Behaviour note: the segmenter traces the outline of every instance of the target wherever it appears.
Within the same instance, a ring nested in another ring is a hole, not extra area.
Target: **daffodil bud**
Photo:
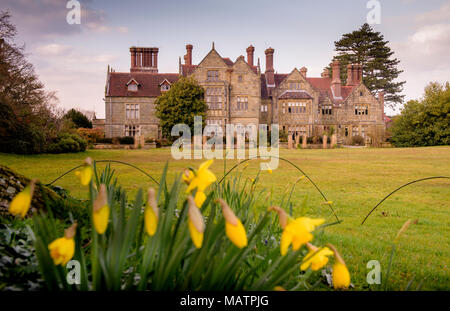
[[[70,260],[74,255],[75,251],[75,244],[74,237],[76,233],[77,224],[75,223],[65,230],[64,237],[59,238],[55,240],[51,243],[48,246],[49,251],[55,265],[60,265],[65,266]]]
[[[277,213],[279,217],[279,222],[282,229],[284,229],[286,226],[288,222],[288,216],[286,212],[284,210],[277,206],[271,206],[273,207],[269,207],[269,211],[273,211],[277,212]]]
[[[108,205],[107,198],[107,192],[105,184],[101,184],[97,197],[93,204],[93,220],[95,228],[98,234],[103,234],[106,230],[108,223],[110,210]]]
[[[222,212],[225,219],[225,228],[226,234],[232,243],[239,248],[242,248],[248,245],[248,242],[245,229],[240,221],[228,205],[223,199],[217,199],[222,208]]]
[[[65,235],[64,233],[65,238],[70,239],[74,238],[74,237],[76,234],[77,223],[76,222],[72,224],[69,228],[65,229]]]
[[[148,192],[148,198],[144,214],[144,218],[145,226],[147,233],[151,236],[153,236],[156,232],[159,216],[159,212],[156,199],[156,194],[155,189],[149,187]]]
[[[22,191],[15,196],[11,202],[9,208],[9,212],[14,215],[20,215],[23,219],[26,215],[30,207],[35,188],[35,184],[37,183],[37,179],[32,179],[29,185],[25,187]]]
[[[192,196],[188,196],[187,200],[188,202],[188,225],[192,241],[197,248],[201,248],[203,240],[203,236],[205,228],[204,219]]]
[[[344,261],[340,255],[337,250],[332,244],[328,244],[328,246],[333,252],[336,260],[334,265],[333,266],[332,279],[333,283],[333,287],[336,289],[344,289],[349,287],[350,283],[350,274],[346,266]]]

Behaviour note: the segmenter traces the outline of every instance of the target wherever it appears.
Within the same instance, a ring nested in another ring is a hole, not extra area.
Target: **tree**
[[[339,54],[334,58],[340,61],[340,74],[342,83],[346,83],[347,79],[347,65],[353,63],[358,63],[363,65],[363,83],[371,92],[376,93],[380,91],[384,92],[386,105],[393,107],[403,102],[404,95],[401,95],[405,81],[397,81],[399,74],[403,72],[397,68],[400,61],[396,58],[392,58],[394,53],[388,45],[389,41],[385,41],[383,35],[379,32],[375,32],[366,22],[358,30],[344,34],[340,40],[334,42],[336,50]],[[331,71],[331,65],[327,68]]]
[[[205,121],[207,106],[204,100],[204,89],[192,78],[181,77],[180,80],[173,84],[170,90],[158,97],[155,102],[157,114],[156,114],[160,121],[163,136],[172,141],[171,131],[173,126],[177,124],[187,124],[191,129],[191,133],[193,133],[194,125],[194,116],[202,116],[203,127],[205,125]]]
[[[442,85],[436,82],[431,82],[425,89],[425,93],[423,98],[419,100],[410,100],[403,108],[400,115],[394,119],[394,123],[390,130],[392,134],[391,140],[394,145],[400,147],[419,146],[450,145],[450,86],[449,82]]]
[[[0,147],[2,152],[27,153],[38,153],[44,151],[46,143],[56,136],[60,126],[60,113],[56,107],[57,99],[54,92],[47,92],[35,73],[33,65],[29,63],[24,55],[24,47],[17,46],[14,40],[17,33],[16,27],[10,21],[11,15],[6,11],[0,11],[0,112],[2,116],[2,131],[0,131]]]
[[[64,115],[64,118],[71,120],[76,128],[92,128],[92,122],[81,112],[77,110],[72,108]]]

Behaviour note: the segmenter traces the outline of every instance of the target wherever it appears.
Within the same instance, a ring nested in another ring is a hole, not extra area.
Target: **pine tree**
[[[379,32],[375,32],[366,22],[357,30],[343,35],[339,41],[334,41],[335,49],[339,54],[334,58],[339,60],[341,69],[340,71],[342,84],[346,83],[347,77],[347,64],[352,63],[358,63],[363,65],[363,83],[374,94],[380,91],[385,92],[385,105],[393,107],[403,102],[404,95],[401,95],[405,81],[395,81],[403,71],[398,69],[397,66],[400,62],[397,58],[393,58],[394,53],[388,45],[389,41],[385,41],[383,35]],[[331,65],[327,68],[331,71]]]

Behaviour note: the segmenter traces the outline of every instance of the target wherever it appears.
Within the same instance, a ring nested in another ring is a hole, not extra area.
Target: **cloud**
[[[36,54],[40,55],[41,56],[57,56],[66,55],[70,53],[71,52],[71,48],[70,46],[54,43],[50,43],[52,44],[47,44],[39,46],[35,49]]]
[[[445,22],[450,20],[450,3],[446,3],[448,4],[444,4],[438,9],[427,12],[426,12],[419,14],[415,17],[415,21],[419,23],[430,23]]]

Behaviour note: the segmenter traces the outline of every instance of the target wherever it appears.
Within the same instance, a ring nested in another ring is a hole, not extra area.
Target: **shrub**
[[[356,135],[352,137],[351,141],[351,145],[358,146],[364,146],[365,144],[365,140],[362,136]]]
[[[104,137],[97,139],[96,143],[107,144],[112,144],[113,142],[113,138],[109,138]]]
[[[47,150],[50,153],[72,153],[81,152],[85,151],[87,147],[87,143],[84,139],[77,135],[73,134],[64,133],[59,135],[54,143],[50,144]]]
[[[96,128],[90,129],[92,128],[78,128],[77,131],[78,134],[86,140],[88,144],[91,144],[96,143],[96,142],[104,137],[104,132],[100,129]]]
[[[123,136],[125,137],[121,137],[118,139],[120,144],[125,144],[129,145],[134,144],[135,140],[134,137],[130,136]]]

